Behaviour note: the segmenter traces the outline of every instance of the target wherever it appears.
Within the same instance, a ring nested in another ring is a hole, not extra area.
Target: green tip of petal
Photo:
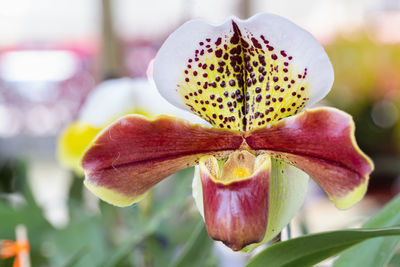
[[[87,179],[85,179],[84,182],[85,185],[88,189],[90,191],[98,197],[104,201],[110,204],[120,207],[124,207],[129,206],[140,201],[146,197],[147,193],[137,196],[129,196],[119,193],[115,191],[92,183]]]
[[[251,244],[242,249],[243,252],[249,252],[261,245],[271,240],[280,233],[301,208],[305,200],[308,189],[309,177],[306,173],[284,162],[277,159],[272,159],[271,164],[271,171],[269,209],[267,229],[263,240],[259,243]]]
[[[82,154],[86,148],[90,143],[95,136],[100,132],[101,128],[96,128],[89,124],[77,121],[72,123],[66,128],[62,132],[59,137],[57,147],[57,156],[60,163],[64,166],[68,168],[72,169],[78,174],[83,174],[83,170],[80,163],[80,159]]]
[[[352,191],[345,196],[344,197],[336,198],[329,197],[333,202],[336,208],[341,209],[345,209],[349,208],[355,204],[362,199],[365,194],[367,190],[368,184],[368,179],[366,179],[364,183],[363,183],[357,187]]]

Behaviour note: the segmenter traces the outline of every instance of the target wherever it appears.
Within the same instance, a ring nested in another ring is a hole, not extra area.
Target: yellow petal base
[[[101,128],[96,128],[86,123],[81,122],[77,121],[70,124],[67,128],[63,130],[58,140],[57,149],[57,154],[59,161],[62,165],[75,171],[79,174],[83,174],[83,170],[80,164],[80,159],[83,152],[95,136],[100,132]]]

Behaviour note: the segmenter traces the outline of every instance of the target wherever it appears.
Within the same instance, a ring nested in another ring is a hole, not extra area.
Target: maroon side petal
[[[354,123],[350,115],[333,108],[320,108],[306,111],[294,117],[286,119],[271,127],[256,130],[248,134],[245,139],[250,148],[260,152],[268,151],[272,156],[279,157],[305,171],[322,187],[338,208],[347,208],[361,199],[365,192],[367,187],[369,176],[373,169],[373,165],[370,159],[358,148],[354,136]]]
[[[250,244],[262,241],[266,230],[268,219],[269,187],[271,162],[269,155],[262,155],[257,158],[258,163],[253,173],[244,179],[225,180],[226,177],[220,177],[218,163],[216,159],[211,156],[200,159],[200,175],[202,183],[204,212],[206,226],[208,233],[213,239],[221,241],[235,251],[240,250]],[[242,155],[248,154],[252,157],[256,158],[246,151],[235,152]]]
[[[243,139],[240,135],[228,130],[213,129],[191,124],[177,118],[162,116],[154,120],[150,120],[137,114],[124,117],[101,132],[85,152],[82,159],[82,163],[86,176],[85,184],[97,195],[104,200],[113,204],[121,206],[129,205],[138,200],[146,191],[166,177],[184,168],[195,165],[201,156],[208,155],[224,155],[240,147]]]

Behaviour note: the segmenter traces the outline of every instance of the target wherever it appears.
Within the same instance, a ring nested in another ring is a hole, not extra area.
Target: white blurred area
[[[400,5],[398,0],[326,0],[322,1],[314,0],[295,1],[287,0],[278,1],[266,0],[223,0],[219,1],[207,0],[171,0],[167,1],[155,0],[142,1],[136,0],[114,0],[113,5],[114,20],[115,29],[121,37],[130,39],[136,36],[153,38],[167,34],[183,22],[192,18],[201,18],[216,23],[220,23],[233,14],[244,19],[242,7],[243,2],[250,3],[248,13],[250,15],[262,12],[271,12],[285,17],[302,26],[319,38],[326,38],[338,31],[351,31],[366,24],[370,25],[383,15],[385,19],[376,24],[389,24],[388,20],[398,21],[398,16]],[[89,40],[95,42],[101,33],[99,21],[100,17],[101,1],[95,0],[80,1],[76,0],[34,0],[0,0],[0,45],[11,45],[34,41],[42,42],[61,41],[81,41],[85,43]],[[397,25],[375,25],[393,28]]]
[[[62,127],[76,117],[87,95],[104,76],[99,69],[99,65],[105,45],[102,45],[102,1],[94,0],[81,1],[77,0],[12,0],[0,0],[0,136],[5,138],[21,135],[55,136]],[[352,35],[356,29],[363,28],[378,41],[391,43],[400,41],[400,10],[400,2],[396,0],[327,0],[323,1],[311,0],[300,1],[226,0],[217,1],[205,0],[172,0],[168,1],[154,0],[143,1],[133,0],[113,0],[111,8],[114,32],[120,42],[123,53],[124,76],[137,77],[144,77],[147,66],[168,34],[185,21],[192,18],[201,18],[216,23],[220,23],[231,15],[243,18],[262,12],[271,12],[285,17],[305,28],[323,43],[329,43],[338,33]]]
[[[61,227],[68,222],[66,203],[71,177],[70,171],[60,167],[55,160],[56,137],[62,128],[77,117],[89,93],[101,83],[106,74],[101,72],[99,67],[103,54],[101,10],[104,0],[0,0],[0,159],[15,158],[24,158],[29,160],[29,176],[39,203],[45,208],[47,216],[54,225]],[[330,43],[338,33],[347,34],[350,38],[355,29],[363,28],[376,42],[400,43],[400,0],[307,0],[302,1],[284,0],[280,1],[264,0],[146,0],[112,0],[112,9],[114,30],[124,55],[122,62],[124,70],[121,76],[144,79],[147,66],[168,34],[185,21],[192,18],[202,18],[218,24],[233,14],[241,18],[261,12],[271,12],[285,17],[308,30],[323,43]],[[364,201],[349,212],[338,211],[313,184],[304,211],[296,217],[294,225],[309,224],[311,232],[358,226],[376,205]],[[226,266],[233,266],[231,254],[221,254]],[[390,108],[385,103],[376,112],[378,120],[381,109]],[[297,236],[300,232],[299,227],[294,227],[293,234]],[[234,261],[242,263],[243,259],[238,256]],[[105,100],[104,105],[114,104]]]

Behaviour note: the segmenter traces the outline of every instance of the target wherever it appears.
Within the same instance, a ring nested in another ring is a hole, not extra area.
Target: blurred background
[[[334,106],[352,114],[356,123],[356,137],[359,145],[373,160],[375,164],[367,197],[349,211],[337,211],[316,185],[311,184],[306,202],[302,210],[292,223],[294,235],[361,225],[367,218],[400,191],[400,0],[307,0],[303,1],[235,0],[212,1],[208,0],[113,0],[0,0],[0,239],[15,239],[15,228],[18,223],[26,225],[31,246],[31,261],[33,266],[186,266],[188,258],[192,266],[243,266],[250,256],[238,253],[232,254],[210,240],[205,233],[201,218],[194,206],[191,196],[192,169],[185,170],[164,181],[141,203],[128,208],[120,209],[98,201],[82,187],[82,176],[60,165],[56,156],[57,137],[66,126],[76,119],[90,92],[105,80],[127,77],[134,79],[145,79],[148,65],[167,36],[189,18],[202,18],[218,24],[233,14],[243,19],[260,12],[271,12],[285,17],[311,32],[324,46],[332,62],[336,74],[332,91],[321,104]],[[0,266],[12,266],[12,259],[0,260]]]

